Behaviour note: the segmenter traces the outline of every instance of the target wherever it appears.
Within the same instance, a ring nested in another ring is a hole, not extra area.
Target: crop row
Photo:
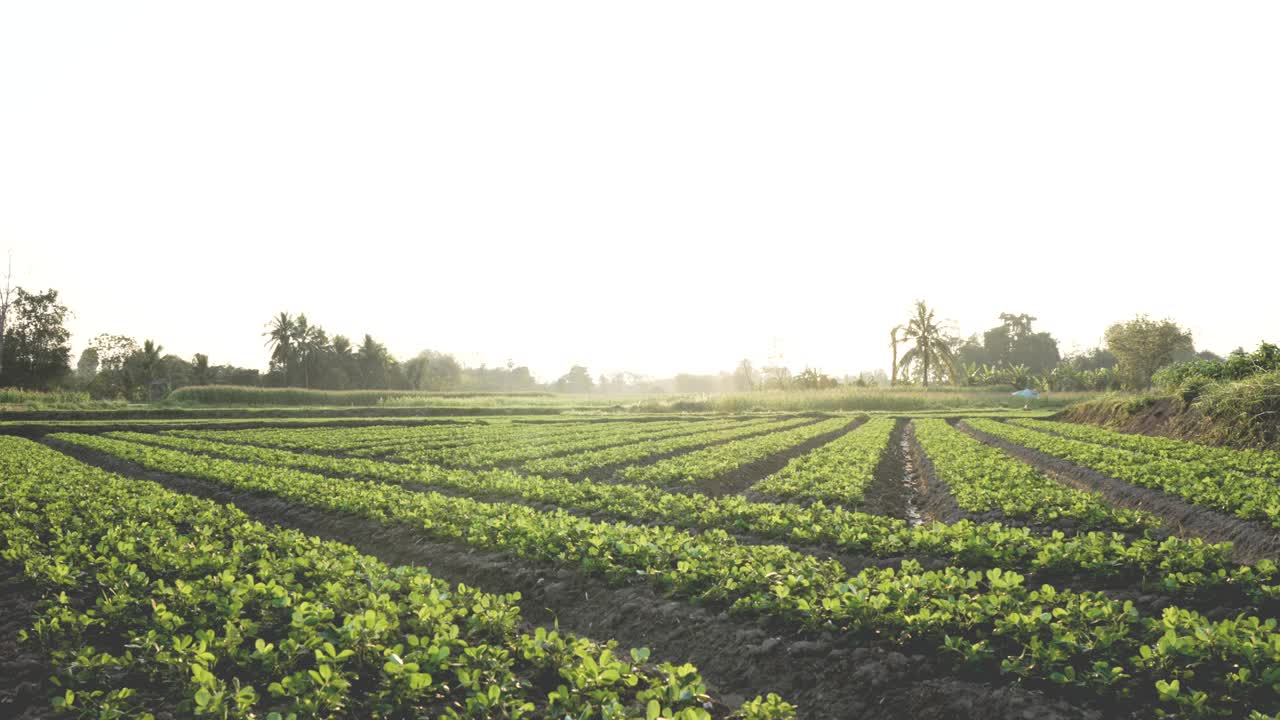
[[[110,439],[66,434],[63,439],[103,450],[156,470],[199,477],[243,491],[272,494],[297,503],[355,514],[380,523],[404,523],[432,536],[532,559],[557,561],[617,581],[646,581],[680,597],[728,602],[734,611],[757,613],[809,626],[869,634],[889,642],[934,644],[952,654],[957,663],[977,669],[997,667],[1005,674],[1183,708],[1242,715],[1252,708],[1272,708],[1280,698],[1280,640],[1275,621],[1248,617],[1212,622],[1192,611],[1169,607],[1158,617],[1144,615],[1128,602],[1118,602],[1098,593],[1026,588],[1021,575],[996,569],[981,572],[952,567],[928,572],[910,560],[897,568],[871,568],[850,576],[837,564],[776,546],[739,544],[721,530],[694,535],[669,528],[593,522],[560,511],[541,512],[519,505],[485,503],[431,493],[411,493],[390,485],[328,478],[308,473],[207,458]]]
[[[640,424],[632,422],[602,423],[575,422],[552,425],[522,423],[496,424],[473,432],[419,439],[411,443],[405,443],[403,438],[392,435],[380,443],[373,443],[352,449],[352,453],[370,457],[393,456],[402,451],[412,452],[440,449],[446,451],[457,448],[465,448],[471,445],[499,443],[513,441],[537,442],[543,439],[561,441],[593,437],[615,431],[618,425],[640,428],[657,427],[670,427],[677,423],[667,421]],[[411,460],[426,460],[422,458],[406,457]]]
[[[819,501],[857,507],[862,503],[864,490],[873,481],[876,468],[885,452],[897,422],[890,418],[873,418],[856,429],[809,453],[792,460],[780,470],[754,486],[752,490],[777,497],[803,501]]]
[[[1180,497],[1194,504],[1233,514],[1242,518],[1264,520],[1273,526],[1280,527],[1280,485],[1272,479],[1254,477],[1226,469],[1210,475],[1192,463],[1157,458],[1141,453],[1093,444],[990,420],[975,419],[967,422],[976,429],[994,436],[1097,471],[1114,478],[1140,486],[1160,490]]]
[[[20,569],[46,596],[21,638],[50,661],[53,705],[71,715],[100,718],[182,716],[279,719],[285,717],[504,717],[565,716],[705,718],[705,686],[692,666],[651,665],[643,648],[621,656],[614,646],[544,630],[521,634],[518,595],[494,596],[463,586],[453,588],[415,567],[389,567],[344,545],[254,523],[235,508],[167,491],[154,483],[128,480],[84,465],[50,449],[16,438],[0,438],[0,562]],[[787,711],[775,697],[746,705],[744,717],[784,717]]]
[[[622,445],[552,457],[540,457],[529,460],[521,466],[528,472],[548,475],[579,475],[599,468],[640,461],[650,457],[772,431],[784,430],[806,422],[802,419],[780,420],[763,419],[744,421],[727,427],[721,426],[703,425],[699,432],[675,437],[643,440]]]
[[[380,455],[408,462],[440,464],[467,467],[485,467],[524,461],[552,454],[577,452],[637,441],[687,435],[699,432],[705,424],[685,421],[665,422],[611,423],[569,433],[532,435],[518,434],[449,447],[435,448],[421,448],[407,444]],[[708,430],[735,426],[740,422],[735,420],[709,422]],[[747,421],[752,425],[766,421]]]
[[[1009,518],[1030,519],[1038,523],[1053,524],[1067,520],[1089,529],[1116,528],[1130,530],[1160,526],[1160,520],[1149,513],[1112,507],[1098,494],[1069,488],[1046,477],[1034,468],[957,430],[941,419],[918,419],[913,421],[917,439],[932,464],[937,478],[948,485],[960,508],[969,512],[997,511]]]
[[[652,464],[631,466],[621,471],[620,475],[626,480],[655,483],[689,483],[714,479],[740,467],[783,451],[844,427],[850,423],[849,418],[833,418],[796,428],[743,439],[668,458]]]
[[[665,524],[688,529],[714,528],[807,546],[817,545],[845,552],[887,557],[917,554],[970,566],[993,567],[1054,575],[1087,574],[1101,578],[1121,574],[1142,576],[1168,592],[1193,594],[1203,589],[1231,585],[1261,597],[1268,596],[1272,567],[1232,569],[1226,545],[1209,545],[1197,539],[1127,539],[1119,533],[1038,534],[1028,528],[1007,527],[997,523],[931,523],[914,527],[900,519],[849,511],[839,506],[753,503],[738,495],[712,498],[699,494],[670,493],[648,486],[521,476],[511,471],[450,469],[333,457],[192,439],[119,432],[108,436],[128,441],[160,444],[179,450],[341,477],[355,476],[414,487],[438,488],[482,498],[499,498],[561,507],[582,513],[636,522]]]
[[[504,443],[568,442],[616,433],[621,426],[632,427],[642,431],[676,427],[682,423],[667,421],[657,421],[650,423],[624,422],[603,423],[566,422],[553,425],[542,423],[510,423],[496,424],[469,432],[458,432],[427,437],[408,437],[392,434],[382,441],[352,445],[345,451],[349,454],[368,457],[403,457],[408,460],[425,460],[433,452],[457,452],[468,447]],[[422,457],[415,457],[413,453],[420,453]]]
[[[487,419],[483,422],[464,418],[453,418],[446,422],[407,426],[398,424],[332,428],[263,428],[243,430],[175,430],[164,433],[189,437],[210,438],[216,437],[224,440],[279,447],[318,450],[343,450],[367,445],[408,441],[435,442],[470,437],[473,433],[490,432],[513,432],[522,428],[532,432],[563,425],[580,426],[580,421],[567,421],[553,418],[509,418]]]
[[[1224,468],[1247,474],[1280,478],[1280,452],[1252,450],[1242,450],[1207,446],[1171,438],[1117,432],[1094,426],[1074,423],[1019,419],[1010,422],[1036,430],[1052,432],[1083,441],[1131,450],[1165,459],[1200,464],[1206,464],[1219,468]]]

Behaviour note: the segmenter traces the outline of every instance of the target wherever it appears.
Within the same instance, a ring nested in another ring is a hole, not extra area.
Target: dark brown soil
[[[912,520],[918,490],[909,473],[909,460],[904,443],[908,425],[908,420],[898,419],[887,446],[875,470],[872,482],[864,489],[862,511],[872,514]]]
[[[46,686],[52,672],[45,659],[29,648],[19,644],[17,632],[29,626],[41,594],[38,588],[22,576],[19,568],[0,564],[0,679],[0,717],[9,720],[32,720],[56,717],[49,700],[51,694]]]
[[[740,466],[720,477],[695,484],[687,490],[715,497],[739,494],[766,477],[782,469],[792,460],[807,454],[833,441],[866,422],[867,418],[863,417],[851,421],[839,429],[813,438],[805,442],[778,453]]]
[[[1250,564],[1265,558],[1276,559],[1280,554],[1280,532],[1263,523],[1241,519],[1232,515],[1189,503],[1171,494],[1158,490],[1140,487],[1105,475],[1096,471],[987,434],[962,423],[957,427],[980,440],[1034,466],[1049,477],[1069,486],[1098,493],[1114,506],[1146,511],[1161,518],[1170,532],[1185,537],[1198,537],[1210,542],[1233,542],[1232,558],[1238,562]]]
[[[695,663],[719,699],[731,705],[760,693],[777,692],[800,707],[802,718],[882,718],[896,720],[1031,718],[1101,718],[1109,716],[994,677],[956,675],[930,645],[897,648],[867,645],[867,638],[801,632],[729,613],[721,608],[664,598],[649,586],[611,586],[567,567],[524,561],[504,555],[430,540],[409,526],[390,526],[339,513],[320,511],[273,497],[237,493],[197,480],[143,470],[135,465],[85,448],[63,450],[89,463],[132,477],[156,481],[175,490],[233,504],[258,520],[349,544],[388,563],[421,565],[448,583],[464,582],[494,593],[520,592],[526,620],[540,625],[556,621],[565,630],[587,636],[616,639],[625,647],[650,647],[655,659]]]
[[[917,510],[925,521],[952,523],[965,519],[981,521],[979,517],[960,509],[948,485],[937,476],[933,465],[916,438],[914,426],[908,423],[903,433],[908,475],[913,478],[916,484]]]

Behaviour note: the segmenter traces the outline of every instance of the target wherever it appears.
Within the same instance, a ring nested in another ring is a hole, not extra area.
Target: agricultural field
[[[1280,711],[1280,453],[1217,448],[987,410],[968,416],[837,413],[563,414],[367,417],[355,422],[316,418],[49,421],[0,438],[0,717],[127,718],[737,718],[1272,718]]]

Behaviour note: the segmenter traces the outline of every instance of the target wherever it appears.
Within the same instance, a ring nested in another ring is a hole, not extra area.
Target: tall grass
[[[804,391],[767,391],[704,396],[672,396],[651,398],[639,402],[636,409],[677,410],[719,412],[786,411],[838,412],[843,411],[894,412],[937,411],[987,409],[992,410],[1021,410],[1026,402],[1006,391],[979,390],[964,388],[934,388],[927,391],[915,387],[899,389],[863,388],[844,388]],[[1094,397],[1097,393],[1051,393],[1029,402],[1031,408],[1056,409]]]
[[[123,401],[94,401],[87,392],[70,390],[58,390],[44,391],[16,388],[0,388],[0,410],[57,409],[78,409],[122,406]]]
[[[1200,397],[1194,402],[1194,407],[1218,423],[1222,434],[1229,440],[1242,444],[1257,444],[1274,447],[1280,440],[1280,370],[1257,374],[1234,382],[1219,382],[1207,386]]]
[[[763,391],[714,395],[643,395],[447,392],[384,390],[326,391],[295,388],[265,388],[230,386],[192,386],[173,391],[167,399],[167,404],[251,407],[256,406],[301,406],[466,407],[471,408],[552,407],[649,412],[842,412],[846,411],[901,412],[964,410],[1021,410],[1025,402],[1003,390],[983,390],[945,387],[925,391],[919,388],[843,388],[807,391]],[[1032,409],[1054,409],[1095,397],[1097,393],[1055,393],[1030,402]]]
[[[547,393],[510,393],[439,392],[394,390],[317,390],[298,388],[269,388],[215,385],[211,386],[189,386],[172,391],[166,399],[166,403],[184,405],[266,406],[372,406],[391,404],[400,399],[420,398],[424,401],[438,402],[450,399],[454,400],[495,396],[512,397],[541,397]]]

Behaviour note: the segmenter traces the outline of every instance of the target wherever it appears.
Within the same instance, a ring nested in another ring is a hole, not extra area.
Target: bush
[[[1201,360],[1171,364],[1154,373],[1152,380],[1154,385],[1165,389],[1178,388],[1197,377],[1215,381],[1228,381],[1241,380],[1259,374],[1269,373],[1280,370],[1280,346],[1268,343],[1263,343],[1252,353],[1235,352],[1222,362]]]
[[[1216,383],[1207,386],[1195,404],[1196,408],[1206,415],[1232,428],[1237,440],[1252,443],[1272,444],[1280,440],[1280,370],[1252,375],[1239,381]]]

